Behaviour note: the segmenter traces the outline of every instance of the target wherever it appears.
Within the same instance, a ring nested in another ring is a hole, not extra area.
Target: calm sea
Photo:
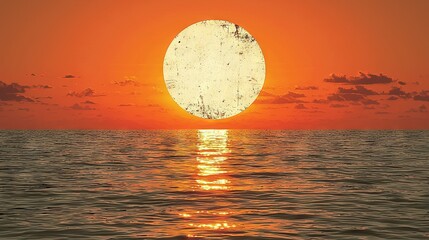
[[[0,131],[0,239],[429,239],[429,131],[299,131],[188,130],[184,131]]]

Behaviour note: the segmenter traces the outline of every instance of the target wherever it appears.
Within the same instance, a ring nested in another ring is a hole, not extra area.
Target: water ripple
[[[189,130],[185,131],[0,131],[0,239],[206,239],[429,239],[429,131],[301,131]]]

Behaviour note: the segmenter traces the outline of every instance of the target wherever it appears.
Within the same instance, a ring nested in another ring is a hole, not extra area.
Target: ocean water
[[[429,239],[429,131],[270,131],[248,130],[187,130],[183,131],[0,131],[0,239]]]

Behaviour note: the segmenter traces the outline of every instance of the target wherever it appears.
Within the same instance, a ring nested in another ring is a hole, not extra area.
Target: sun
[[[209,119],[221,119],[231,117],[240,113],[253,103],[262,89],[265,79],[265,61],[262,51],[254,37],[243,28],[233,23],[222,20],[206,20],[190,25],[177,35],[170,44],[165,55],[163,67],[164,78],[168,91],[177,104],[188,112],[199,117]]]

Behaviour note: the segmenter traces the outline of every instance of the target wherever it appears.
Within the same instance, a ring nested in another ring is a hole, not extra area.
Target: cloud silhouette
[[[298,86],[294,89],[297,90],[318,90],[318,87],[314,86]]]
[[[292,92],[288,92],[288,93],[282,96],[282,97],[291,98],[304,98],[305,96],[306,95]]]
[[[87,100],[87,101],[82,102],[82,104],[88,104],[93,105],[97,103],[91,101]]]
[[[406,112],[411,112],[424,113],[428,112],[428,110],[426,106],[424,105],[422,105],[417,108],[418,109],[413,108]]]
[[[358,94],[366,96],[373,95],[378,95],[378,93],[372,90],[368,89],[363,86],[355,86],[354,88],[350,88],[350,89],[339,87],[338,89],[338,93],[343,94],[349,94],[351,93]]]
[[[421,92],[416,94],[413,98],[414,100],[419,101],[429,101],[429,90],[423,90],[425,91],[421,91]]]
[[[360,102],[364,105],[379,105],[379,102],[375,100],[369,99],[364,99]]]
[[[331,101],[352,101],[356,102],[361,101],[365,99],[363,95],[354,93],[335,93],[328,96],[327,99]]]
[[[303,105],[305,104],[299,103],[301,104],[297,104],[295,107],[295,109],[306,109],[308,108]]]
[[[95,91],[93,89],[89,88],[86,89],[80,92],[72,91],[74,92],[70,92],[66,95],[68,96],[77,97],[81,98],[84,97],[97,97],[102,96],[104,95],[99,95],[95,94]]]
[[[381,74],[377,75],[368,73],[369,74],[367,74],[360,72],[358,76],[354,76],[348,77],[346,75],[340,76],[333,74],[328,78],[324,79],[325,82],[334,83],[338,83],[356,85],[360,85],[381,84],[388,84],[393,82],[393,79],[385,75]]]
[[[123,81],[115,81],[113,84],[121,86],[140,86],[140,83],[134,80],[125,80]]]
[[[357,105],[362,104],[366,106],[367,105],[378,105],[379,103],[378,101],[374,100],[368,98],[368,96],[379,95],[378,93],[372,90],[366,88],[362,86],[356,86],[353,88],[345,88],[339,87],[337,91],[337,92],[327,96],[327,100],[329,101],[348,102],[353,105]]]
[[[387,100],[394,101],[400,99],[398,97],[394,96],[389,96],[391,97],[387,98]]]
[[[392,87],[390,91],[389,89],[388,95],[397,96],[397,97],[406,98],[411,98],[412,93],[408,93],[404,91],[399,87]]]
[[[343,76],[338,76],[335,74],[331,74],[329,78],[324,79],[325,82],[334,83],[349,83],[349,81],[345,75]]]
[[[95,110],[95,108],[92,108],[88,106],[82,106],[77,103],[75,104],[73,104],[70,108],[74,110]]]
[[[33,102],[35,101],[21,94],[25,93],[25,89],[29,87],[25,86],[15,83],[8,84],[1,81],[0,82],[0,100],[3,101],[7,101],[28,102]]]
[[[335,108],[341,108],[348,107],[348,105],[340,104],[331,104],[330,107]]]
[[[78,78],[74,75],[68,74],[64,76],[62,77],[68,79]]]
[[[398,84],[401,85],[406,85],[406,83],[402,81],[398,81]]]
[[[320,104],[325,104],[329,103],[329,101],[325,99],[315,99],[314,98],[313,103]]]
[[[35,88],[46,89],[50,89],[54,87],[47,85],[33,85],[28,88]]]

